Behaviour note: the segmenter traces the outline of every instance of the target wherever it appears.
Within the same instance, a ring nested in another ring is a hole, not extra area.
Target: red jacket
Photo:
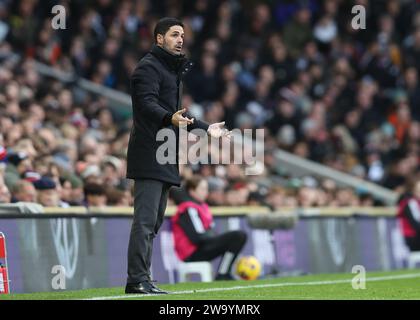
[[[213,218],[211,213],[207,204],[203,203],[199,204],[192,201],[187,201],[182,203],[178,206],[176,214],[171,219],[172,223],[172,227],[175,249],[177,255],[179,259],[184,260],[194,253],[198,249],[198,244],[193,242],[193,241],[187,234],[186,230],[180,225],[179,221],[181,216],[187,214],[191,209],[197,212],[199,220],[200,226],[201,224],[204,232],[211,230],[213,222]]]
[[[418,199],[413,197],[409,197],[402,200],[399,204],[397,217],[399,221],[402,232],[404,237],[415,237],[419,233],[420,225],[420,199]]]

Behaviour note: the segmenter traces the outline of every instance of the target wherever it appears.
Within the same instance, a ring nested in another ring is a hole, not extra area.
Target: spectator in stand
[[[5,178],[6,184],[11,188],[17,181],[21,179],[23,174],[27,171],[32,170],[32,163],[30,159],[26,153],[21,152],[17,153],[13,153],[7,156],[7,162],[8,162],[5,173]]]
[[[68,176],[60,178],[60,184],[62,185],[60,199],[65,202],[67,202],[71,206],[83,206],[84,196],[83,183],[81,179],[76,176],[68,175]]]
[[[106,191],[105,187],[101,184],[91,182],[86,184],[85,184],[84,188],[85,202],[86,206],[89,207],[102,207],[106,206],[107,202]]]
[[[33,183],[37,191],[37,202],[46,207],[69,207],[69,204],[60,200],[60,194],[58,190],[57,191],[57,186],[54,180],[47,176],[45,176],[40,179],[34,182]]]
[[[121,180],[122,175],[121,170],[121,159],[120,161],[117,157],[111,156],[106,156],[102,162],[101,166],[101,170],[104,184],[108,186],[113,186],[115,187],[119,185]]]
[[[11,201],[11,194],[7,186],[4,181],[4,179],[2,175],[0,175],[0,203],[10,203]],[[0,171],[1,173],[1,169]]]
[[[37,202],[37,194],[36,190],[34,186],[31,182],[24,180],[18,180],[12,187],[11,191],[12,195],[12,199],[11,201],[12,203],[19,202]]]

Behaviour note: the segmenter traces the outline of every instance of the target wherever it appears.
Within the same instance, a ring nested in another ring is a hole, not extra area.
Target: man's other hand
[[[208,129],[207,132],[209,136],[216,138],[225,137],[230,139],[231,137],[232,132],[225,128],[224,127],[225,122],[223,120],[223,122],[211,124]]]

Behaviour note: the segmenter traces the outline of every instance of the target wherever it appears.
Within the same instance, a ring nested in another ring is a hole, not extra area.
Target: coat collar
[[[192,67],[193,63],[186,58],[184,54],[176,55],[171,53],[159,46],[154,45],[150,52],[167,66],[170,70],[182,75],[188,72],[191,67]]]

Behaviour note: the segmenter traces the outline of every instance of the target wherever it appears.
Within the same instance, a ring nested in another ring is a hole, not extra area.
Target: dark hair
[[[158,34],[165,35],[169,29],[173,26],[178,25],[184,28],[184,24],[179,20],[175,18],[167,17],[164,18],[160,19],[157,23],[154,29],[154,39],[156,43],[157,41],[157,36]]]
[[[118,205],[119,201],[123,198],[125,194],[124,191],[119,190],[113,187],[106,190],[107,204],[112,206],[117,205]]]
[[[194,190],[197,188],[201,181],[205,180],[202,176],[196,175],[186,180],[185,184],[185,188],[187,191]]]
[[[89,195],[106,195],[106,191],[105,187],[101,184],[95,183],[91,182],[93,183],[87,183],[84,187],[84,192],[86,198]]]

